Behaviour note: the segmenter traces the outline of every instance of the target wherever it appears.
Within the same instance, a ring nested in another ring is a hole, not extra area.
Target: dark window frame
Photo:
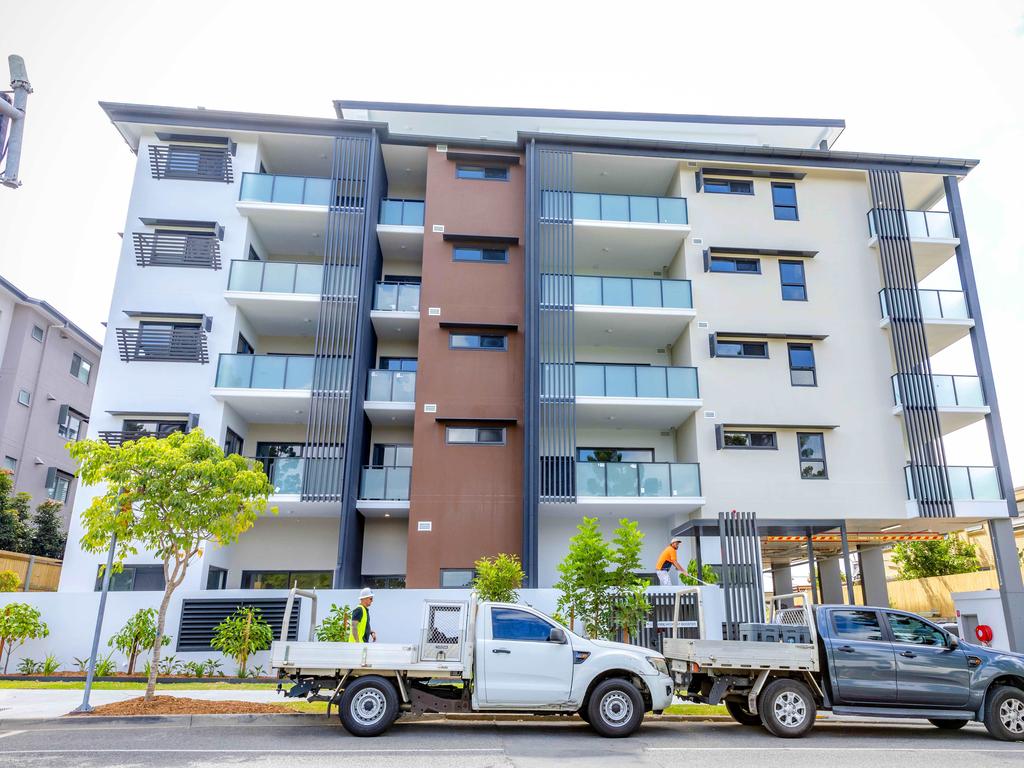
[[[226,455],[232,455],[233,454],[242,455],[244,447],[244,439],[230,427],[226,427],[223,450]],[[234,444],[237,444],[237,451],[229,451],[229,447]]]
[[[920,616],[891,610],[883,610],[884,616],[884,625],[888,632],[892,643],[907,646],[911,646],[935,648],[948,648],[948,634],[939,627]],[[942,641],[942,645],[932,645],[925,643],[918,643],[901,639],[892,623],[893,618],[919,622],[934,631]]]
[[[719,274],[737,274],[758,275],[762,274],[761,262],[760,258],[752,257],[716,256],[713,255],[709,257],[708,266],[708,271]],[[742,270],[737,268],[741,264],[753,264],[757,268],[754,270]],[[733,264],[733,269],[715,269],[716,265],[725,265],[727,264]]]
[[[413,357],[381,356],[378,361],[378,370],[383,370],[405,372],[416,372],[418,367],[418,357]],[[392,362],[400,364],[398,368],[391,368]],[[412,363],[412,367],[406,367],[406,363]]]
[[[481,245],[454,245],[452,249],[452,261],[464,263],[509,264],[509,251],[507,247],[503,248],[492,248]],[[468,253],[478,253],[480,258],[459,257],[459,252]],[[489,259],[484,257],[486,253],[496,254],[500,253],[503,257],[499,259]]]
[[[333,571],[329,569],[251,569],[242,571],[240,583],[240,589],[277,589],[277,587],[256,587],[252,585],[256,576],[277,575],[285,574],[287,586],[283,589],[289,589],[296,580],[293,576],[307,576],[311,574],[326,575],[333,581]]]
[[[730,450],[778,450],[777,432],[768,430],[724,430],[722,434],[722,448]],[[748,439],[748,443],[744,445],[729,444],[727,441],[728,435],[746,435]],[[753,435],[771,435],[771,445],[755,445],[752,443]]]
[[[27,407],[31,407],[32,393],[28,390],[18,388],[17,397],[17,402],[21,405]],[[22,396],[25,395],[25,399],[23,401]]]
[[[635,447],[577,446],[576,450],[575,461],[581,463],[655,463],[655,449],[652,447]],[[592,462],[590,458],[582,458],[582,452],[597,452],[602,451],[609,452],[614,451],[620,453],[626,451],[644,451],[650,454],[649,458],[643,459],[622,459],[621,457],[616,460],[607,459],[600,461],[596,459]]]
[[[461,180],[471,180],[496,181],[509,182],[511,175],[508,166],[504,165],[497,165],[462,163],[456,163],[455,178]],[[478,169],[484,174],[479,176],[473,175],[463,175]],[[496,172],[500,172],[502,175],[492,175]],[[488,177],[488,173],[493,174]]]
[[[94,363],[86,359],[77,353],[73,351],[70,375],[75,379],[88,386],[91,379],[91,373]],[[85,366],[86,374],[84,379],[80,376],[83,364]]]
[[[835,637],[841,639],[859,642],[872,642],[889,643],[886,628],[880,616],[878,611],[868,608],[853,606],[847,608],[833,611],[831,617],[831,629]],[[836,621],[837,615],[847,613],[854,613],[873,614],[880,637],[878,640],[851,636],[849,633],[844,634],[840,629]]]
[[[770,358],[768,341],[724,340],[715,337],[715,357],[729,359],[742,359],[765,360]],[[724,344],[737,344],[741,345],[741,350],[739,354],[723,354],[721,350],[721,345]],[[763,347],[764,351],[764,355],[756,354],[745,354],[745,345],[757,345]]]
[[[485,333],[473,334],[454,332],[449,332],[449,349],[457,351],[483,351],[504,352],[508,351],[508,334],[489,334]],[[457,346],[453,345],[453,339],[457,337],[463,337],[469,339],[478,338],[478,344],[474,346]],[[486,338],[501,339],[503,344],[499,347],[493,346],[482,346],[482,340]]]
[[[796,432],[797,439],[798,459],[800,470],[800,478],[804,480],[825,480],[829,479],[827,454],[823,432]],[[816,437],[820,438],[821,444],[821,459],[811,457],[807,458],[803,457],[800,443],[802,437]],[[805,463],[810,464],[821,464],[822,474],[818,475],[805,475],[803,471],[803,466]]]
[[[66,504],[68,499],[75,476],[60,469],[55,469],[54,476],[53,485],[46,488],[48,498],[52,500],[58,501],[62,504]],[[57,496],[56,493],[59,486],[58,480],[65,483],[64,487],[63,498]]]
[[[439,575],[439,588],[444,589],[468,589],[477,575],[475,568],[441,568]],[[453,585],[446,586],[444,583],[444,575],[447,573],[466,573],[470,574],[470,578],[467,584]]]
[[[361,586],[370,588],[374,590],[381,589],[406,589],[407,574],[362,574],[361,579]]]
[[[702,188],[705,193],[716,194],[724,194],[754,196],[754,186],[752,178],[748,180],[740,179],[727,179],[715,177],[710,178],[704,177],[702,183]],[[746,189],[738,190],[733,187],[742,185],[746,185]],[[720,188],[718,189],[711,188],[716,185],[720,186],[725,185],[725,189]]]
[[[111,573],[109,591],[128,592],[143,591],[152,592],[163,591],[166,585],[162,564],[125,564],[120,573]],[[164,585],[154,589],[136,590],[135,585],[136,579],[140,570],[145,571],[150,577],[158,573]],[[102,588],[103,572],[104,565],[97,565],[97,577],[94,591],[100,591]],[[124,580],[130,572],[130,581],[128,588],[124,588]]]
[[[17,471],[18,459],[14,457],[8,455],[4,455],[3,460],[3,465],[2,469],[13,473]]]
[[[799,214],[795,183],[789,182],[776,182],[771,182],[773,213],[775,220],[782,221],[799,221]],[[792,190],[793,196],[793,203],[779,203],[776,196],[776,190],[787,189]],[[792,211],[792,217],[779,215],[780,211]]]
[[[448,425],[445,429],[445,441],[446,445],[462,446],[480,446],[501,447],[507,445],[507,431],[506,427],[473,426],[456,426]],[[451,441],[450,434],[452,430],[474,430],[476,439],[472,441]],[[480,433],[484,431],[500,432],[501,437],[500,441],[484,441],[480,440]]]
[[[58,436],[62,437],[71,442],[76,442],[83,439],[83,425],[87,423],[86,419],[79,415],[69,407],[64,408],[62,407],[59,412],[58,417],[58,426],[57,430]],[[65,414],[67,421],[63,423],[60,419],[60,412]],[[72,421],[77,422],[77,426],[73,431],[71,428]]]
[[[208,568],[205,586],[205,590],[215,591],[227,589],[226,585],[228,574],[228,569],[212,565]],[[211,587],[211,581],[215,585]]]
[[[791,376],[791,386],[798,387],[817,387],[818,385],[816,366],[816,360],[813,345],[809,343],[787,343],[787,359]],[[812,363],[810,366],[803,365],[795,366],[792,357],[792,353],[794,350],[810,352]],[[810,383],[797,383],[794,379],[794,373],[806,372],[811,371],[813,381]]]
[[[804,262],[796,260],[779,260],[780,279],[782,300],[787,301],[808,301],[806,270]],[[801,282],[798,283],[786,280],[784,273],[784,266],[796,266],[800,268]],[[800,288],[803,294],[801,298],[795,298],[786,295],[786,288]]]
[[[44,340],[45,336],[45,330],[40,326],[33,324],[30,334],[33,339],[41,344]]]

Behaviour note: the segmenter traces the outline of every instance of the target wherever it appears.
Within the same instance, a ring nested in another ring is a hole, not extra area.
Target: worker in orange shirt
[[[684,570],[677,560],[677,551],[681,541],[680,539],[673,539],[670,543],[661,553],[658,559],[656,569],[660,586],[672,586],[671,574],[671,570],[673,566],[680,572]]]

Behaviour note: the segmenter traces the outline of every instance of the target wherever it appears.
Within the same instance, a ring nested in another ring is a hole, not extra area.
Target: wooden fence
[[[921,614],[929,614],[946,618],[955,617],[955,609],[950,593],[998,589],[998,577],[994,570],[910,580],[888,581],[889,604],[895,608]]]
[[[50,592],[57,591],[60,577],[62,561],[45,557],[0,550],[0,571],[13,570],[18,576],[21,582],[20,590]]]

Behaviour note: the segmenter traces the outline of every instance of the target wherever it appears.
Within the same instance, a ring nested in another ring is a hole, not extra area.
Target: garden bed
[[[227,700],[206,700],[162,695],[158,695],[147,703],[143,697],[97,706],[89,713],[68,715],[72,717],[109,716],[186,715],[221,714],[293,714],[294,710],[281,704]]]
[[[222,683],[235,684],[274,684],[278,682],[277,677],[249,677],[243,678],[223,676],[211,677],[195,677],[179,675],[168,676],[158,675],[156,684]],[[0,675],[0,681],[64,682],[86,682],[87,675],[76,671],[58,672],[51,675],[30,675],[14,674]],[[94,676],[94,682],[107,682],[148,683],[148,678],[144,676],[119,673],[111,676]]]

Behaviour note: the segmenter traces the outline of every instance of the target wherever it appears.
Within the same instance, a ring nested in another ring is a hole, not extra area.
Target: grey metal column
[[[718,513],[718,528],[722,559],[721,574],[721,586],[724,592],[726,623],[726,639],[739,639],[739,623],[760,623],[764,621],[764,590],[762,576],[762,563],[756,517],[753,512]]]
[[[537,149],[535,140],[531,140],[526,148],[525,167],[525,230],[526,236],[524,266],[524,416],[523,473],[522,565],[524,572],[524,588],[536,588],[538,584],[540,467],[539,417],[540,405],[540,378],[538,330],[540,305],[541,275],[538,258],[540,201],[541,197],[537,175]]]
[[[812,533],[808,531],[806,536],[808,557],[809,578],[812,600],[812,604],[819,604],[818,581],[818,572],[814,550],[813,539]]]
[[[945,176],[943,182],[954,234],[959,240],[956,252],[960,281],[970,316],[974,321],[974,326],[970,332],[976,367],[986,404],[991,408],[986,420],[991,454],[996,467],[1000,485],[1011,518],[1018,514],[989,352],[957,180],[956,176]],[[1009,637],[1009,645],[1015,651],[1024,653],[1024,585],[1017,557],[1012,525],[1008,519],[989,521],[989,531],[992,542],[1002,601]]]
[[[879,546],[873,547],[862,547],[858,549],[859,562],[864,604],[869,606],[884,607],[889,607],[889,602],[884,557],[884,548]]]
[[[841,542],[843,557],[842,563],[846,581],[847,604],[854,605],[855,603],[853,583],[853,573],[850,558],[850,552],[846,524],[845,522],[840,525]]]

